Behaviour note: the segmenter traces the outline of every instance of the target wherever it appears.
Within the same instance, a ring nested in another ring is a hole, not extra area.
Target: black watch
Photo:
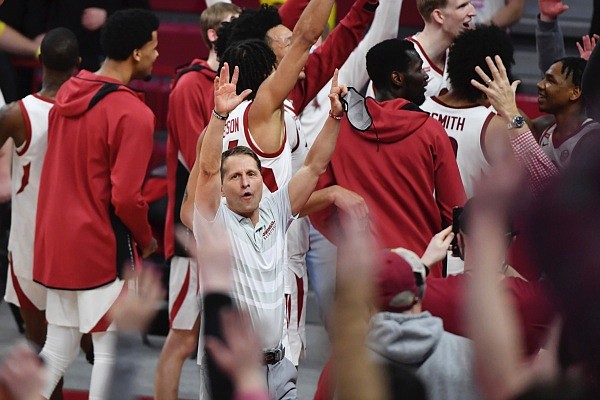
[[[520,115],[516,115],[512,118],[511,122],[508,123],[508,129],[517,129],[522,128],[525,124],[525,120],[523,116]]]

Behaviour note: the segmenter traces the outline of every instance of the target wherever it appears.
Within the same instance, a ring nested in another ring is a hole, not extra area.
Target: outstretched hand
[[[485,85],[474,79],[471,80],[471,85],[485,93],[491,104],[500,116],[509,121],[516,115],[520,113],[517,106],[515,93],[517,88],[521,81],[517,80],[511,83],[508,78],[506,69],[500,57],[496,55],[494,63],[490,56],[486,57],[486,62],[492,74],[491,78],[485,73],[481,67],[477,66],[475,70],[485,84]]]
[[[214,110],[221,115],[227,115],[237,107],[252,91],[251,89],[247,89],[238,95],[236,93],[236,88],[239,75],[239,69],[236,65],[230,81],[229,63],[224,63],[219,76],[215,77],[214,84],[214,89],[215,105]]]
[[[346,85],[338,83],[339,70],[336,67],[332,80],[332,85],[328,96],[330,100],[330,104],[331,114],[336,117],[342,116],[343,112],[343,106],[340,99],[347,94],[348,90]]]
[[[540,17],[542,21],[549,22],[550,20],[554,20],[561,14],[568,10],[570,6],[563,4],[562,0],[538,0],[538,4],[540,12]]]
[[[260,340],[252,329],[249,315],[245,312],[232,309],[221,311],[221,322],[224,339],[221,340],[213,336],[206,336],[206,347],[218,365],[233,381],[238,392],[250,391],[258,389],[266,390],[266,382],[263,376],[261,361],[261,353]]]
[[[448,226],[448,227],[434,235],[431,240],[421,258],[422,263],[429,267],[443,260],[446,256],[451,242],[454,237],[454,233],[452,231],[452,226]]]
[[[585,60],[589,60],[591,54],[595,47],[600,36],[595,34],[591,37],[587,35],[582,36],[582,45],[578,41],[576,44],[580,57]]]

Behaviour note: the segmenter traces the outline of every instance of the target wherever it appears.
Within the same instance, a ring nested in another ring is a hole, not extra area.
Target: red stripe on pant
[[[188,260],[188,265],[186,274],[183,285],[180,291],[177,296],[172,308],[170,318],[170,325],[172,326],[173,322],[181,307],[188,291],[190,282],[190,268],[191,264]]]

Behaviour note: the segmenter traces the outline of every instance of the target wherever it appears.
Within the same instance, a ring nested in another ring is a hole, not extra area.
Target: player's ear
[[[404,78],[404,74],[400,72],[396,71],[392,71],[391,76],[390,76],[392,84],[395,86],[402,87],[403,85]]]

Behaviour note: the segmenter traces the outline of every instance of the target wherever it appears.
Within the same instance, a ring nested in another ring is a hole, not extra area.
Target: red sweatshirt
[[[422,255],[433,235],[452,222],[452,207],[463,205],[466,199],[450,140],[441,124],[423,112],[401,109],[409,103],[402,98],[379,103],[371,98],[367,98],[366,103],[374,123],[368,131],[362,132],[353,129],[345,117],[342,122],[336,148],[328,169],[320,178],[317,189],[337,184],[361,195],[365,200],[369,209],[372,229],[380,246],[385,248],[404,247]],[[311,221],[318,230],[335,243],[334,231],[341,229],[335,207],[331,206],[323,211],[310,215]],[[435,269],[431,271],[435,276],[442,273]]]
[[[196,145],[201,132],[208,125],[214,105],[214,79],[217,73],[208,66],[205,60],[195,59],[187,66],[176,72],[171,85],[171,92],[169,98],[169,110],[167,116],[168,137],[167,142],[167,166],[168,200],[164,239],[165,256],[168,260],[175,253],[174,229],[175,223],[180,221],[179,214],[183,195],[189,174],[196,157]],[[183,158],[183,163],[180,162],[179,157]]]
[[[144,103],[140,95],[113,79],[100,76],[84,70],[63,84],[56,97],[56,104],[49,114],[48,147],[41,177],[36,225],[33,279],[48,287],[60,289],[91,289],[115,281],[117,274],[117,245],[126,251],[126,259],[131,259],[136,243],[142,248],[148,246],[153,238],[148,220],[148,206],[142,195],[142,188],[153,146],[154,114]],[[131,235],[135,243],[117,242],[117,237],[127,239],[118,233]]]

